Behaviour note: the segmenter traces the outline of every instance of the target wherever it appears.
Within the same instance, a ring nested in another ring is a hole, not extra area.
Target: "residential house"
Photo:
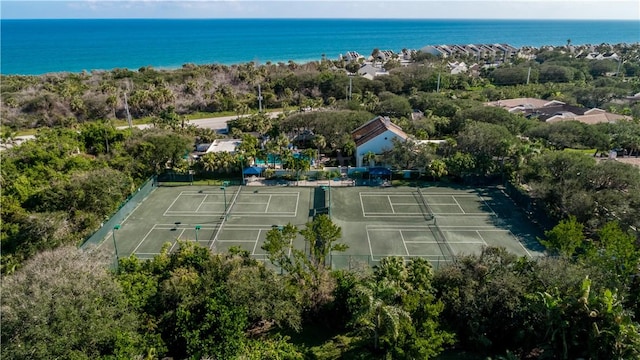
[[[549,123],[561,121],[568,121],[572,120],[581,122],[586,124],[609,123],[615,122],[621,120],[630,120],[631,118],[627,116],[610,113],[604,110],[596,108],[591,109],[567,104],[563,102],[555,100],[550,101],[541,99],[531,98],[517,98],[515,99],[508,99],[486,103],[484,105],[501,107],[513,113],[520,113],[529,118],[533,118]]]
[[[618,61],[620,58],[617,54],[612,52],[606,53],[592,52],[590,52],[586,54],[584,58],[588,60],[609,60]]]
[[[409,137],[398,125],[391,122],[390,118],[378,116],[363,125],[352,131],[351,135],[356,145],[356,162],[358,167],[370,165],[364,163],[363,159],[365,154],[371,152],[375,154],[381,154],[387,149],[391,149],[393,145],[392,139],[398,139],[404,141]]]
[[[492,106],[504,108],[510,112],[522,112],[531,109],[540,108],[552,103],[552,101],[534,98],[516,98],[512,99],[507,99],[490,102],[485,103],[486,106]]]
[[[414,49],[402,49],[400,55],[401,61],[404,60],[409,61],[413,59],[413,56],[418,52]]]
[[[373,80],[376,76],[387,75],[389,74],[385,69],[380,67],[376,67],[371,64],[365,64],[360,67],[360,68],[357,73],[361,76],[366,78],[370,80]]]
[[[375,59],[373,57],[372,60],[375,61],[387,61],[392,59],[396,57],[395,53],[391,50],[379,50]]]
[[[450,54],[449,52],[444,50],[441,46],[433,46],[429,45],[431,46],[426,46],[420,49],[421,53],[426,53],[445,58],[449,56]]]
[[[343,59],[349,62],[354,61],[359,61],[360,58],[364,59],[364,56],[360,55],[358,52],[354,51],[349,51],[344,55],[342,57]]]
[[[445,58],[453,56],[466,57],[472,57],[478,60],[483,59],[493,59],[506,60],[514,57],[520,53],[518,49],[508,44],[469,44],[465,45],[432,45],[426,46],[420,49],[420,52],[427,53]]]
[[[453,62],[449,62],[448,65],[450,69],[450,74],[455,75],[465,73],[469,70],[468,69],[467,65],[463,62],[459,62],[455,61]]]
[[[241,142],[241,139],[216,139],[210,145],[205,152],[206,153],[228,152],[234,154],[237,147]]]

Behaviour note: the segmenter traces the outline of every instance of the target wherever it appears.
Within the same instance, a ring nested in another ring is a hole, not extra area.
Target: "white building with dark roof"
[[[363,159],[364,155],[370,152],[376,154],[380,154],[393,147],[392,139],[398,139],[403,141],[407,140],[408,136],[399,126],[395,124],[387,117],[378,116],[363,125],[352,131],[351,135],[356,145],[356,154],[355,152],[357,166],[360,167],[369,164],[363,164]]]

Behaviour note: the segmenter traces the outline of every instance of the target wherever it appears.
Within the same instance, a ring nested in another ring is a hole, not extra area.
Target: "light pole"
[[[116,265],[116,269],[118,268],[119,264],[119,258],[117,245],[116,238],[116,231],[120,229],[121,225],[120,224],[116,224],[113,229],[112,234],[112,238],[114,246],[115,251]]]
[[[197,244],[198,241],[198,232],[201,228],[201,226],[200,225],[196,225],[195,228],[195,238]]]

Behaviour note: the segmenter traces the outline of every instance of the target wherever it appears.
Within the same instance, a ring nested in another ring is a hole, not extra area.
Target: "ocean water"
[[[149,19],[94,19],[90,20],[1,20],[0,57],[0,73],[35,75],[51,72],[75,72],[119,68],[137,69],[144,66],[159,68],[175,68],[187,63],[205,64],[210,63],[230,64],[254,61],[259,63],[320,60],[323,54],[332,60],[349,51],[357,51],[366,56],[375,48],[398,51],[404,48],[418,49],[427,45],[482,43],[507,43],[517,47],[525,46],[564,45],[569,38],[573,44],[634,43],[640,42],[640,21],[597,21],[481,20],[414,20],[288,19],[195,19],[191,20]]]

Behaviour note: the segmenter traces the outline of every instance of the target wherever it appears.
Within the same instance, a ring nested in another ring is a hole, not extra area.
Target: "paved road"
[[[217,130],[226,129],[227,125],[227,121],[232,120],[237,118],[237,116],[225,116],[223,117],[207,118],[191,120],[187,123],[200,127],[204,128],[208,128]],[[30,140],[36,137],[33,135],[16,136],[15,139],[16,145],[25,141]],[[140,129],[144,129],[153,127],[153,124],[140,124],[134,126]],[[0,151],[1,151],[12,146],[11,144],[0,144]],[[277,117],[281,112],[271,112],[270,115],[273,118]],[[128,125],[116,127],[119,129],[124,129],[128,128]]]
[[[236,119],[238,117],[234,115],[235,116],[229,116],[210,118],[206,118],[190,120],[187,123],[192,124],[198,127],[214,129],[218,130],[222,129],[226,129],[227,125],[227,121]],[[151,124],[143,124],[141,125],[133,125],[138,128],[143,129],[149,128],[154,126]],[[270,112],[271,119],[276,117],[282,112]],[[129,126],[121,126],[117,129],[124,129]]]

